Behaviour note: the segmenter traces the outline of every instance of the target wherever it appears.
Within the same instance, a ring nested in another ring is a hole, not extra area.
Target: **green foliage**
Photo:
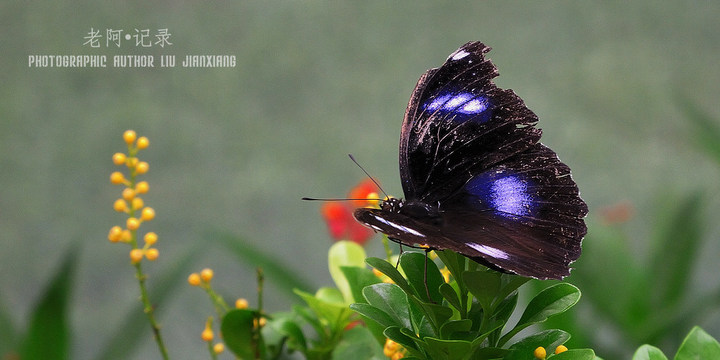
[[[717,340],[712,337],[699,327],[695,326],[685,338],[678,350],[674,358],[676,360],[711,359],[720,359],[720,345]],[[637,349],[632,360],[667,360],[667,358],[660,349],[646,344]]]
[[[703,210],[705,203],[700,193],[680,197],[666,194],[664,200],[658,203],[655,226],[648,241],[650,245],[646,252],[646,257],[637,257],[630,245],[635,241],[619,227],[591,224],[592,230],[583,243],[585,254],[576,265],[571,281],[583,289],[585,294],[585,304],[592,308],[591,318],[579,319],[568,313],[559,319],[553,319],[547,326],[559,327],[572,332],[578,342],[571,341],[570,345],[588,344],[597,346],[596,333],[586,325],[593,322],[592,318],[611,325],[626,345],[605,350],[617,359],[626,356],[629,350],[643,343],[677,346],[684,330],[701,321],[705,310],[713,308],[720,304],[720,289],[711,290],[710,293],[698,294],[690,288],[694,273],[695,260],[705,237],[703,230],[706,225]]]
[[[224,341],[230,350],[239,357],[245,359],[264,358],[265,354],[265,348],[262,343],[262,338],[258,333],[256,324],[259,318],[259,314],[255,311],[238,309],[232,310],[226,313],[222,320],[221,328]]]
[[[297,289],[293,292],[305,302],[305,306],[295,305],[292,312],[266,315],[256,310],[234,310],[227,313],[222,319],[222,328],[223,338],[232,352],[238,357],[248,359],[276,359],[286,352],[301,352],[306,359],[314,360],[335,359],[382,359],[382,349],[369,327],[358,326],[358,319],[348,306],[356,298],[361,298],[362,289],[379,281],[372,271],[364,267],[365,250],[355,243],[342,241],[334,244],[329,251],[329,267],[338,288],[323,287],[313,294]],[[313,330],[314,336],[304,334],[303,329],[308,327]],[[268,321],[261,329],[258,325],[261,317]]]
[[[36,359],[69,359],[69,340],[70,335],[68,321],[68,306],[76,262],[76,253],[72,248],[65,258],[62,265],[54,278],[50,283],[40,301],[35,307],[30,323],[30,327],[20,348],[20,358],[29,360]]]
[[[126,315],[123,323],[112,327],[112,333],[109,342],[105,344],[95,358],[97,360],[105,360],[126,359],[131,356],[143,340],[147,338],[151,329],[148,325],[146,316],[143,312],[141,303],[137,303]],[[149,292],[155,306],[160,309],[177,294],[180,288],[187,285],[186,276],[194,262],[195,258],[208,250],[205,246],[197,245],[188,249],[174,261],[174,265],[157,276],[153,276],[152,287]]]
[[[505,346],[519,332],[531,325],[543,322],[551,317],[564,312],[578,302],[581,292],[571,284],[561,283],[552,285],[534,296],[514,326],[507,324],[516,307],[519,287],[529,279],[501,273],[482,267],[451,251],[437,253],[452,275],[452,280],[446,284],[435,262],[426,260],[425,253],[406,252],[400,258],[401,272],[385,260],[369,257],[366,262],[392,279],[394,283],[380,283],[364,287],[362,293],[366,302],[355,303],[349,307],[382,327],[384,336],[402,345],[407,351],[408,359],[531,359],[533,350],[539,346],[557,346],[569,339],[569,334],[558,330],[550,330],[524,338],[509,347]],[[593,350],[574,350],[571,355],[557,356],[577,359],[594,359]]]

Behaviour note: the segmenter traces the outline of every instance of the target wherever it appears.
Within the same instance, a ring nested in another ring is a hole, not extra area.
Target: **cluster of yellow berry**
[[[159,255],[158,249],[151,247],[157,242],[158,236],[153,232],[147,232],[143,238],[144,242],[144,247],[139,247],[137,243],[137,231],[142,223],[151,220],[156,216],[153,208],[145,206],[144,202],[140,195],[145,194],[150,190],[147,181],[137,181],[137,176],[147,173],[149,169],[149,163],[137,159],[137,152],[149,147],[149,140],[144,136],[138,138],[135,132],[129,129],[123,133],[123,138],[128,147],[128,153],[115,153],[112,158],[114,164],[118,166],[127,166],[129,174],[129,179],[120,171],[113,172],[110,177],[111,184],[126,186],[121,193],[121,197],[115,201],[113,206],[114,210],[128,215],[125,229],[115,226],[110,229],[108,239],[112,242],[122,242],[131,244],[130,256],[132,264],[138,264],[144,257],[151,261],[156,260]]]
[[[543,347],[537,347],[534,351],[533,356],[537,359],[541,360],[545,360],[547,355],[546,349]],[[559,354],[568,350],[567,346],[562,345],[558,345],[560,346],[557,346],[554,352],[555,354]]]
[[[406,356],[406,351],[404,347],[390,339],[386,339],[386,341],[383,349],[384,355],[392,360],[396,360],[401,359]]]
[[[191,273],[188,278],[188,283],[193,286],[197,286],[202,288],[212,295],[214,295],[211,286],[211,281],[214,275],[213,269],[205,268],[199,273]],[[214,333],[212,329],[213,318],[211,315],[206,321],[204,329],[201,334],[201,337],[203,341],[207,342],[210,349],[214,354],[221,354],[224,350],[224,344],[220,342],[213,344],[212,343],[214,339]]]
[[[188,277],[188,283],[192,286],[200,287],[207,292],[216,308],[218,316],[222,317],[228,310],[226,303],[219,294],[215,293],[212,288],[211,281],[213,279],[214,273],[212,269],[206,268],[197,273],[191,273]],[[214,333],[212,329],[213,317],[208,317],[201,335],[202,340],[208,343],[215,354],[218,354],[224,351],[224,344],[220,343],[212,344],[214,337]],[[235,309],[247,309],[249,306],[248,300],[244,298],[238,298],[235,302]],[[257,328],[265,326],[267,321],[265,317],[261,317],[255,320],[254,326]]]

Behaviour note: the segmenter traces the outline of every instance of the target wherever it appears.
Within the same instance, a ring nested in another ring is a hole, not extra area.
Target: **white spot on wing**
[[[454,61],[460,60],[461,59],[469,55],[470,55],[470,53],[464,50],[460,50],[458,51],[452,55],[450,59]]]
[[[380,217],[375,217],[375,219],[384,224],[401,231],[406,232],[419,237],[425,237],[425,235],[415,230],[405,226],[400,225]]]
[[[509,254],[503,251],[489,246],[476,243],[466,243],[466,245],[476,250],[493,258],[500,259],[509,259]]]

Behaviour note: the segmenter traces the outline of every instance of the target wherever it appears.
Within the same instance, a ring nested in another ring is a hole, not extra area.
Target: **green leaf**
[[[520,287],[532,279],[515,275],[507,274],[500,274],[501,284],[501,289],[496,298],[496,302],[501,302],[503,301]]]
[[[480,270],[478,271],[466,271],[463,275],[464,282],[468,290],[475,296],[485,312],[492,313],[492,305],[500,291],[501,281],[501,274],[495,271],[490,270],[488,271]]]
[[[342,339],[336,346],[332,353],[332,360],[387,360],[383,353],[383,348],[375,340],[371,333],[365,327],[357,326],[345,332]]]
[[[222,320],[221,329],[223,340],[229,349],[239,358],[252,359],[258,358],[257,354],[262,354],[264,347],[259,336],[254,330],[254,320],[256,317],[256,312],[252,310],[242,309],[236,309],[227,312]]]
[[[353,303],[353,295],[349,283],[340,267],[350,267],[365,268],[364,262],[366,255],[364,248],[359,244],[349,241],[338,241],[331,246],[328,255],[328,261],[330,274],[336,285],[342,294],[346,304]]]
[[[720,164],[720,125],[716,119],[712,117],[709,113],[702,109],[688,98],[682,95],[676,97],[679,106],[685,114],[686,119],[691,120],[688,122],[692,127],[693,134],[692,139],[698,148],[704,151]]]
[[[431,359],[436,360],[456,360],[467,359],[472,353],[471,342],[459,340],[443,340],[429,337],[424,339],[426,344],[425,351],[429,354]]]
[[[572,285],[565,283],[558,283],[543,290],[531,300],[514,329],[509,332],[502,337],[499,342],[500,346],[505,343],[521,330],[531,325],[545,321],[550,317],[564,312],[576,304],[579,300],[581,295],[579,289]]]
[[[374,306],[368,304],[362,303],[356,303],[350,305],[350,309],[376,322],[384,327],[397,326],[403,325],[399,323],[392,317],[385,312]]]
[[[422,327],[418,326],[417,329],[421,336],[438,336],[440,327],[444,323],[453,315],[452,309],[438,304],[428,303],[421,300],[414,296],[410,296],[411,302],[420,309],[425,318],[430,322],[432,333],[427,333]]]
[[[472,321],[468,319],[461,320],[454,320],[446,322],[441,326],[440,331],[440,337],[443,339],[462,340],[455,335],[460,334],[466,334],[471,331],[472,325]]]
[[[533,352],[537,347],[541,346],[547,349],[549,354],[558,346],[566,342],[570,337],[571,335],[561,330],[554,329],[550,329],[535,334],[522,339],[511,346],[510,346],[508,355],[503,360],[513,360],[532,359]]]
[[[632,360],[667,360],[667,358],[660,349],[650,345],[645,344],[639,347],[633,355]]]
[[[370,269],[365,268],[340,266],[340,268],[348,282],[350,287],[350,291],[352,295],[353,302],[357,303],[366,302],[362,294],[362,289],[367,286],[382,282]]]
[[[423,359],[427,359],[424,353],[420,348],[425,346],[425,343],[408,329],[393,326],[385,329],[384,334],[385,336],[404,347],[412,356]]]
[[[712,337],[701,328],[696,326],[690,332],[686,337],[680,347],[674,359],[677,360],[712,359],[720,359],[720,345],[717,340]]]
[[[414,294],[414,290],[408,283],[401,273],[395,268],[395,266],[382,259],[377,258],[373,257],[370,257],[365,260],[367,264],[371,266],[387,276],[398,286],[408,294]]]
[[[298,305],[293,305],[293,312],[310,325],[314,329],[317,334],[325,334],[325,330],[322,324],[316,314],[309,308]]]
[[[504,358],[508,353],[509,350],[495,347],[479,347],[473,354],[472,360],[481,360],[500,359]]]
[[[322,289],[318,291],[318,294],[326,299],[295,289],[295,293],[305,301],[321,322],[325,322],[329,325],[331,330],[335,331],[339,331],[347,325],[351,311],[348,307],[341,302],[337,302],[331,297],[325,297],[326,293]],[[337,298],[340,298],[339,294],[337,294]]]
[[[384,283],[380,283],[363,288],[363,294],[368,303],[373,306],[389,315],[393,319],[393,323],[398,326],[412,329],[408,299],[406,294],[401,288],[394,284]]]
[[[330,303],[342,306],[344,303],[344,299],[343,295],[338,289],[329,287],[321,287],[316,291],[315,296],[318,300],[328,303]]]
[[[462,278],[466,263],[468,260],[463,256],[451,250],[444,250],[442,251],[435,251],[435,252],[443,263],[448,269],[455,280],[459,284],[464,284]]]
[[[513,294],[515,295],[509,297],[504,300],[496,307],[495,311],[492,315],[492,318],[497,320],[503,323],[507,323],[513,312],[517,304],[518,297],[519,297],[517,293]]]
[[[702,194],[695,193],[683,199],[668,199],[667,206],[661,206],[666,210],[658,216],[658,226],[653,241],[654,248],[649,269],[652,279],[651,294],[643,293],[636,296],[648,297],[654,300],[654,307],[658,309],[671,309],[676,306],[685,294],[692,275],[696,257],[703,239],[702,229],[704,228],[702,212],[703,205]]]
[[[595,360],[596,358],[594,351],[590,349],[571,349],[559,354],[553,356],[551,359],[556,360]]]
[[[427,258],[427,254],[415,252],[404,252],[400,258],[400,264],[405,274],[410,285],[414,290],[414,294],[417,294],[420,299],[437,303],[441,303],[442,299],[438,289],[444,283],[444,279],[437,267],[435,263]],[[429,292],[430,299],[427,298]]]
[[[269,320],[263,330],[263,336],[266,330],[272,330],[288,339],[288,346],[292,349],[299,350],[303,352],[307,349],[307,341],[299,325],[291,318],[286,316],[284,317],[274,315],[273,319]],[[269,343],[268,336],[264,336],[265,340]]]
[[[501,334],[513,312],[517,304],[518,296],[517,291],[514,295],[507,298],[497,306],[494,312],[491,316],[489,324],[483,324],[483,330],[495,327],[495,331],[488,332],[488,336],[491,344],[496,344],[501,337]]]
[[[452,306],[457,310],[460,311],[462,306],[460,300],[456,291],[452,286],[446,283],[442,283],[438,289],[443,298]]]
[[[77,251],[72,247],[65,256],[62,263],[55,276],[44,289],[44,293],[33,310],[28,331],[19,350],[20,358],[25,360],[42,359],[68,359],[69,345],[68,304],[74,276],[75,266],[77,259]]]

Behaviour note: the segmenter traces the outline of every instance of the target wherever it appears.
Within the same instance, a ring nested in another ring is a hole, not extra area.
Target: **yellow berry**
[[[189,275],[188,279],[188,283],[193,286],[199,286],[201,282],[201,278],[199,274],[197,273],[193,273]]]
[[[142,208],[144,205],[144,201],[139,197],[136,197],[131,200],[132,205],[132,209],[135,210]]]
[[[534,351],[533,355],[534,355],[535,358],[541,360],[545,360],[546,358],[546,351],[544,347],[537,347]]]
[[[137,148],[141,150],[147,148],[149,145],[149,141],[147,137],[143,136],[142,136],[137,139]]]
[[[202,270],[200,274],[201,277],[204,282],[209,283],[213,277],[214,274],[212,269],[206,268]]]
[[[149,232],[145,234],[144,239],[144,243],[151,246],[157,242],[157,234],[153,232]]]
[[[125,164],[127,158],[125,154],[123,153],[115,153],[112,158],[114,164],[117,165],[121,165]]]
[[[208,327],[206,327],[203,331],[201,335],[202,340],[208,342],[212,341],[214,337],[214,334],[212,330]]]
[[[144,221],[149,221],[153,219],[154,219],[155,215],[154,209],[153,209],[149,207],[144,207],[141,213],[141,219]]]
[[[559,354],[568,350],[568,348],[567,347],[563,345],[558,345],[555,350],[555,354]]]
[[[125,188],[124,190],[123,188],[122,195],[123,199],[130,201],[134,198],[136,194],[134,190],[130,188]]]
[[[258,320],[256,317],[253,322],[255,328],[262,327],[264,327],[265,326],[267,322],[266,318],[263,317]]]
[[[243,298],[238,298],[235,303],[235,307],[238,309],[247,309],[249,305],[248,301],[247,300]]]
[[[146,162],[142,161],[136,164],[136,173],[139,174],[146,174],[149,169],[149,164]]]
[[[134,142],[136,138],[136,134],[135,131],[131,130],[128,130],[124,132],[123,137],[124,141],[129,145],[133,143]]]
[[[121,184],[125,182],[126,181],[123,174],[120,172],[116,172],[118,171],[114,172],[113,172],[110,177],[110,180],[112,184]]]
[[[124,199],[118,199],[114,202],[113,207],[113,209],[118,212],[126,212],[127,210],[127,205]]]
[[[135,264],[139,263],[142,259],[144,254],[142,249],[133,249],[130,252],[131,263]]]
[[[222,343],[218,343],[213,346],[213,351],[215,354],[219,354],[223,352],[224,350],[224,344]]]
[[[404,353],[400,352],[396,352],[392,357],[391,359],[394,360],[398,360],[403,358],[404,357]]]
[[[130,241],[132,238],[132,234],[129,230],[125,229],[124,231],[123,229],[121,241],[124,242],[130,242]]]
[[[122,229],[118,226],[114,226],[110,229],[108,237],[109,241],[113,242],[117,242],[121,240],[122,238]]]
[[[128,168],[132,168],[136,167],[139,161],[137,157],[129,157],[126,162],[126,164]]]
[[[154,248],[148,248],[145,253],[145,257],[150,261],[153,261],[157,259],[159,255],[159,253],[158,249]]]
[[[147,193],[149,189],[149,185],[147,181],[141,181],[136,184],[135,189],[136,193],[141,194]]]
[[[126,226],[128,230],[133,231],[138,229],[140,225],[140,221],[137,219],[133,217],[131,217],[127,219]]]
[[[395,353],[395,351],[391,350],[386,347],[383,350],[384,355],[389,358],[391,358]]]
[[[386,341],[383,350],[385,356],[389,358],[390,358],[397,352],[399,348],[399,344],[390,339],[386,339]]]

